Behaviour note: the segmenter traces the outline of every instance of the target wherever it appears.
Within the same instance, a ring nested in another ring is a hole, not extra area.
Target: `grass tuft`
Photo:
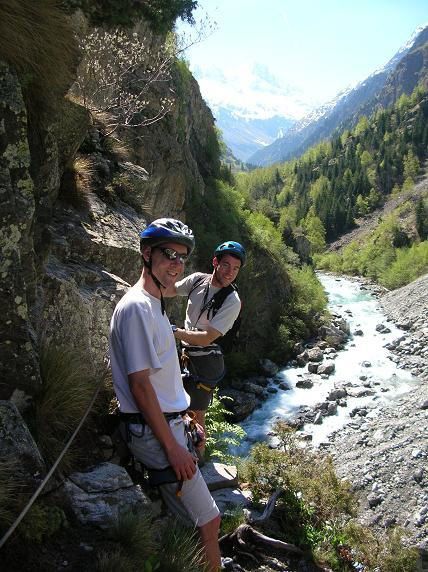
[[[160,527],[154,526],[151,515],[142,516],[129,513],[120,518],[116,526],[110,530],[111,540],[114,545],[111,550],[103,552],[98,556],[96,572],[112,572],[118,570],[126,572],[155,572],[200,572],[204,569],[202,559],[202,551],[198,544],[198,536],[195,530],[185,527],[175,519],[167,519]]]
[[[220,536],[232,533],[235,530],[242,524],[246,523],[246,518],[244,513],[242,507],[236,507],[229,511],[225,512],[222,518],[221,523]]]
[[[200,572],[204,569],[202,549],[199,547],[198,542],[199,537],[196,531],[182,525],[177,519],[168,521],[162,532],[159,556],[160,561],[159,572],[181,572],[185,570],[187,572]]]
[[[0,459],[0,530],[8,528],[13,522],[22,505],[26,501],[22,492],[23,483],[20,483],[18,461],[13,459]]]
[[[49,109],[54,106],[57,99],[65,94],[73,81],[77,59],[77,44],[66,14],[59,8],[57,0],[45,0],[37,2],[33,0],[3,0],[0,4],[0,59],[5,61],[17,70],[27,101],[35,112]]]
[[[78,209],[89,210],[89,198],[92,188],[92,180],[95,173],[92,160],[88,157],[78,156],[74,160],[72,166],[65,170],[61,181],[60,196],[64,201]]]
[[[124,142],[116,137],[112,135],[107,135],[103,140],[103,146],[106,151],[112,156],[115,161],[120,162],[130,161],[130,149],[128,145]]]
[[[118,520],[117,524],[111,532],[113,539],[120,544],[122,550],[135,562],[142,562],[148,559],[156,552],[158,544],[154,537],[152,527],[152,517],[150,514],[144,515],[139,515],[131,513],[127,513],[120,516]]]
[[[95,388],[95,380],[89,368],[88,358],[72,353],[70,349],[50,346],[44,349],[40,359],[42,386],[35,400],[34,431],[36,441],[46,461],[53,463],[59,455],[61,451],[82,417],[89,403]],[[72,446],[61,463],[61,469],[68,470],[73,464],[73,457],[77,456],[77,451]]]
[[[120,547],[107,551],[101,551],[97,556],[97,562],[95,566],[95,572],[136,572],[135,566],[131,558],[125,554],[124,554]]]

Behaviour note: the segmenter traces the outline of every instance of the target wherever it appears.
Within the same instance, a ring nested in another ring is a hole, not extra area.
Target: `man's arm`
[[[209,345],[214,342],[217,338],[222,336],[221,332],[210,326],[206,326],[204,331],[196,331],[186,330],[178,327],[174,333],[175,338],[181,341],[183,341],[191,345],[195,345],[204,347]]]
[[[196,470],[195,459],[191,454],[176,441],[166,420],[160,408],[156,394],[149,379],[149,370],[143,370],[128,375],[130,389],[135,401],[145,420],[164,449],[169,462],[176,474],[178,480],[186,480],[191,479]]]

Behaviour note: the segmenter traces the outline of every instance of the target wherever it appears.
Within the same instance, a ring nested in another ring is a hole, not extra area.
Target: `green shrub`
[[[428,240],[418,244],[414,244],[409,248],[404,248],[396,250],[396,258],[394,262],[380,274],[379,280],[381,284],[390,289],[394,289],[411,282],[428,271]]]
[[[206,427],[207,431],[206,454],[207,458],[219,459],[225,461],[231,457],[228,451],[230,446],[237,446],[246,435],[244,430],[238,425],[228,422],[227,417],[231,415],[226,409],[222,401],[231,399],[226,397],[219,398],[217,390],[213,394],[213,401],[206,414]]]
[[[359,562],[368,571],[394,572],[398,571],[409,572],[415,570],[417,550],[403,546],[403,532],[398,529],[392,529],[383,537],[352,520],[356,513],[357,501],[351,493],[349,484],[336,477],[332,461],[329,457],[324,457],[311,450],[301,449],[295,439],[295,432],[285,423],[277,423],[274,428],[281,446],[274,451],[265,444],[258,444],[252,448],[250,457],[241,464],[241,478],[248,482],[256,502],[267,500],[274,490],[283,490],[270,519],[263,524],[266,534],[272,530],[272,535],[312,551],[316,562],[336,572],[354,569],[355,564]]]
[[[163,34],[172,29],[177,17],[193,25],[194,21],[192,13],[197,6],[197,0],[153,0],[142,2],[138,2],[126,0],[62,0],[62,4],[71,12],[81,9],[93,26],[122,27],[131,27],[143,17],[149,22],[151,27],[156,33]]]
[[[336,252],[328,252],[330,253],[318,254],[313,255],[313,261],[316,268],[337,273],[342,272],[342,258],[340,254]]]
[[[232,533],[240,525],[245,523],[246,521],[245,515],[241,507],[235,507],[233,510],[225,512],[222,517],[221,523],[220,536]]]
[[[39,544],[45,541],[53,535],[68,522],[62,509],[56,506],[47,505],[38,500],[30,509],[20,524],[17,530],[20,536],[27,541]]]
[[[281,489],[283,493],[277,503],[275,520],[280,527],[282,536],[285,540],[304,546],[313,547],[325,539],[326,533],[326,521],[332,522],[342,518],[349,518],[355,511],[355,501],[350,493],[348,484],[338,479],[335,473],[331,459],[300,448],[296,442],[294,432],[284,423],[275,424],[274,430],[280,441],[280,449],[272,450],[265,444],[258,444],[253,447],[249,459],[243,463],[242,478],[248,482],[256,502],[267,499],[274,491]]]
[[[383,572],[414,572],[416,569],[416,564],[418,556],[417,548],[407,547],[402,543],[407,533],[399,528],[390,528],[382,538],[366,527],[359,524],[354,521],[350,521],[345,525],[344,530],[345,540],[344,545],[352,546],[355,559],[359,561],[366,566],[368,570],[379,570]]]

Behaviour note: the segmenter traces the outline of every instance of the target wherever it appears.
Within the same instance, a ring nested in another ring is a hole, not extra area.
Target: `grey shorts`
[[[208,489],[198,467],[192,478],[183,482],[181,496],[177,496],[177,483],[161,485],[159,489],[166,504],[171,511],[187,523],[191,521],[197,527],[203,526],[218,516],[220,512]],[[143,426],[138,424],[129,425],[130,441],[127,445],[135,458],[149,468],[158,469],[165,468],[170,465],[162,447],[154,435],[150,427],[146,425],[143,431]],[[171,430],[178,443],[187,449],[187,437],[183,420],[179,417],[169,422]]]

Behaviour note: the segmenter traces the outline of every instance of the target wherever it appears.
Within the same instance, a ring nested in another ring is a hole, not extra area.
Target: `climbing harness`
[[[183,484],[183,481],[178,479],[174,470],[170,464],[166,467],[159,469],[148,467],[139,461],[137,462],[141,467],[141,472],[146,472],[149,486],[155,487],[167,484],[172,484],[177,483],[177,488],[176,495],[180,498]],[[201,441],[203,437],[198,428],[193,411],[170,412],[163,414],[167,422],[177,418],[182,418],[187,438],[189,452],[194,453],[194,449]],[[119,413],[119,418],[125,425],[126,429],[125,438],[127,444],[131,441],[131,436],[134,435],[130,425],[142,425],[142,433],[138,436],[143,436],[147,424],[141,412],[134,413]],[[132,467],[136,470],[135,458],[132,454]]]

